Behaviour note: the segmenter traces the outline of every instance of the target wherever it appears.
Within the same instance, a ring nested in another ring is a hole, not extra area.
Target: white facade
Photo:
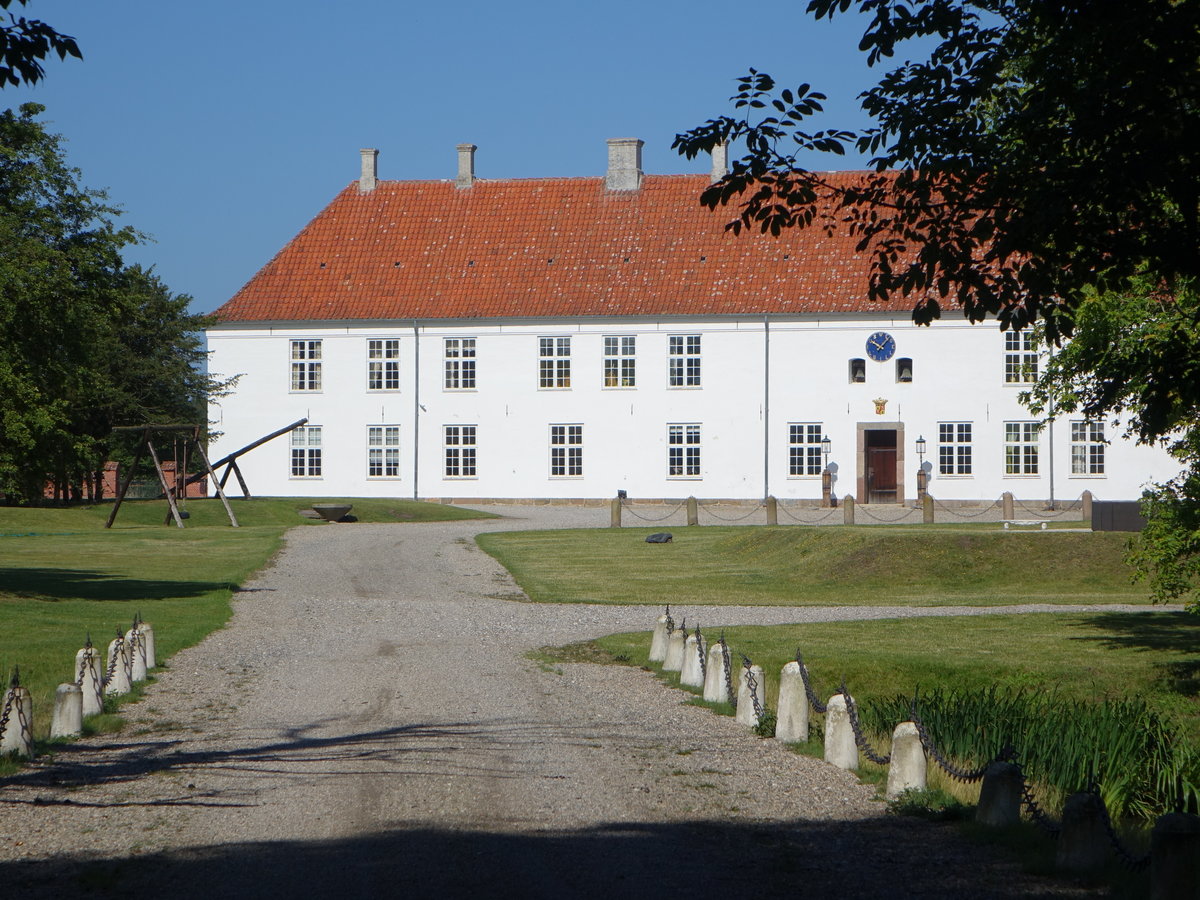
[[[861,502],[913,502],[917,496],[918,438],[924,437],[928,492],[941,501],[994,499],[1007,490],[1020,500],[1075,500],[1086,488],[1099,499],[1134,499],[1148,481],[1170,478],[1178,468],[1162,449],[1132,446],[1111,422],[1086,424],[1070,415],[1039,429],[1017,396],[1028,385],[1030,353],[1008,347],[996,325],[943,321],[925,328],[891,315],[666,318],[377,321],[221,324],[208,331],[211,372],[241,378],[233,394],[213,407],[213,461],[302,417],[307,430],[271,441],[238,460],[251,491],[257,495],[444,498],[611,498],[621,489],[631,498],[820,499],[821,437],[828,436],[835,497],[852,494]],[[880,331],[894,338],[894,354],[884,362],[870,359],[868,339]],[[474,362],[474,386],[464,386],[464,362]],[[861,360],[862,381],[854,381],[852,360]],[[474,341],[474,357],[461,356],[465,341]],[[605,337],[612,350],[606,385]],[[672,343],[685,353],[672,361]],[[910,382],[901,361],[911,360]]]

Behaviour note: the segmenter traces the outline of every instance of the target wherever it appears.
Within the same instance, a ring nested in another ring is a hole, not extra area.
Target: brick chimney
[[[360,192],[366,193],[374,190],[378,180],[378,157],[379,151],[375,149],[360,149],[361,159],[361,172],[359,182]]]
[[[475,180],[474,165],[474,156],[477,146],[470,143],[461,143],[457,145],[458,161],[457,175],[455,183],[458,188],[470,188]]]
[[[728,143],[722,142],[713,147],[711,153],[712,163],[711,182],[715,183],[719,181],[728,174]]]
[[[607,140],[608,150],[608,168],[605,178],[605,189],[612,191],[623,191],[638,190],[641,185],[643,174],[641,167],[641,153],[644,142],[635,138],[616,138]]]

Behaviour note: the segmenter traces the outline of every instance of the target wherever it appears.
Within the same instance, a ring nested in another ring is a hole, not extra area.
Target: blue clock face
[[[878,361],[886,361],[892,358],[896,349],[895,341],[892,336],[884,332],[876,332],[867,339],[866,346],[867,355],[872,359]]]

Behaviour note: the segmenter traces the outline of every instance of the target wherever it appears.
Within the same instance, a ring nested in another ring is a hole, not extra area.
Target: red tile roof
[[[361,193],[356,182],[347,187],[216,314],[223,322],[586,316],[739,315],[774,313],[827,313],[910,309],[909,300],[881,304],[867,300],[868,257],[854,252],[854,239],[843,230],[828,238],[820,227],[787,230],[780,236],[724,231],[733,210],[708,211],[697,200],[709,181],[705,175],[649,176],[638,191],[609,192],[601,177],[478,181],[461,190],[452,182],[379,182],[373,192]],[[843,173],[832,178],[854,178],[859,173]]]

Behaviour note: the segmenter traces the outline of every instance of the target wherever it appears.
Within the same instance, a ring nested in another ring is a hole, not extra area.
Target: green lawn
[[[128,630],[136,613],[154,626],[160,663],[181,648],[193,645],[229,619],[232,590],[265,564],[281,545],[283,532],[295,525],[332,528],[355,527],[351,524],[330,525],[302,518],[297,510],[310,507],[312,500],[259,499],[231,501],[242,528],[231,528],[219,500],[188,500],[186,527],[164,526],[165,501],[125,502],[111,531],[103,527],[111,504],[55,509],[0,508],[0,676],[6,680],[14,665],[20,667],[22,681],[34,695],[36,732],[46,736],[56,684],[74,679],[73,657],[88,635],[103,649],[119,627]],[[489,516],[447,505],[388,499],[353,499],[353,514],[362,522],[424,521]]]
[[[1013,603],[1133,603],[1147,601],[1149,592],[1130,583],[1130,570],[1123,561],[1127,535],[1060,531],[1006,532],[991,524],[967,526],[823,527],[683,527],[671,529],[675,539],[669,544],[645,544],[649,528],[492,533],[478,536],[479,545],[509,569],[525,592],[535,601],[639,604],[806,605],[995,605]]]

